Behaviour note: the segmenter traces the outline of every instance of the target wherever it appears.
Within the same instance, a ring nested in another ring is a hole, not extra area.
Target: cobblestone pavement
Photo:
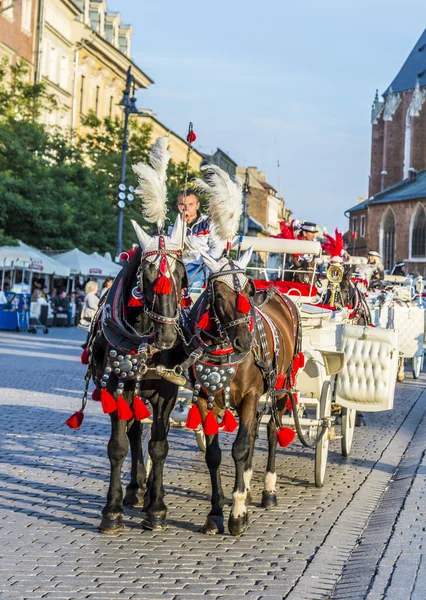
[[[170,452],[165,473],[169,529],[159,534],[141,530],[142,514],[136,509],[125,509],[125,532],[114,538],[101,536],[96,532],[106,495],[109,469],[106,451],[110,423],[98,403],[90,402],[82,429],[74,432],[64,426],[65,419],[80,406],[84,369],[79,361],[83,334],[73,329],[52,329],[48,336],[0,332],[0,399],[2,419],[0,450],[0,599],[102,600],[135,599],[179,600],[204,597],[215,599],[288,599],[295,600],[366,597],[368,592],[372,600],[410,597],[399,595],[398,572],[411,574],[402,587],[406,592],[411,585],[413,600],[425,598],[425,564],[422,557],[425,514],[423,440],[426,403],[425,376],[414,382],[410,374],[405,383],[398,385],[393,413],[367,414],[368,427],[356,430],[352,457],[342,459],[339,440],[331,442],[325,488],[313,487],[313,452],[297,443],[277,454],[279,507],[266,511],[260,507],[263,472],[266,460],[266,435],[261,432],[255,455],[249,530],[243,537],[205,536],[199,532],[209,508],[209,482],[202,454],[198,451],[193,433],[182,430],[171,431]],[[231,496],[234,471],[230,448],[234,435],[223,433],[223,484],[228,500]],[[383,534],[371,560],[372,542],[364,557],[358,555],[363,540],[374,540],[379,530]],[[355,593],[351,588],[364,572],[366,584]],[[124,478],[126,482],[129,465],[126,461]]]

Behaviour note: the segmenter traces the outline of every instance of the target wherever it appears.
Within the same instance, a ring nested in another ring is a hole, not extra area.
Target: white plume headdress
[[[137,176],[139,185],[135,193],[140,196],[142,201],[142,215],[148,222],[157,224],[159,232],[163,229],[165,223],[167,211],[167,189],[166,185],[167,171],[167,167],[172,153],[167,149],[169,137],[159,137],[156,141],[150,152],[149,159],[150,165],[143,163],[139,163],[133,166],[133,170]]]
[[[196,190],[207,195],[209,201],[208,208],[208,212],[211,218],[215,234],[223,241],[233,241],[238,231],[241,216],[243,207],[242,188],[241,180],[237,177],[232,181],[228,174],[217,166],[209,164],[200,168],[206,172],[205,180],[195,179]]]

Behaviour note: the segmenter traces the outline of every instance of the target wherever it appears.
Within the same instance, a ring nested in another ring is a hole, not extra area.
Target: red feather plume
[[[341,257],[344,246],[343,236],[336,227],[335,234],[335,238],[334,238],[328,234],[324,234],[326,241],[322,244],[322,248],[324,252],[328,253],[332,257],[337,256]]]
[[[273,236],[271,237],[278,238],[290,239],[294,240],[296,239],[296,235],[294,229],[294,220],[292,220],[290,226],[287,225],[284,221],[280,222],[280,226],[281,232],[279,235]]]

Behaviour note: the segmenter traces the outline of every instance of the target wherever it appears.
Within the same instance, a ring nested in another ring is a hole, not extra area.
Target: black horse
[[[153,241],[139,229],[138,234],[143,250],[139,246],[116,279],[96,318],[89,344],[90,372],[102,401],[104,412],[109,413],[111,420],[111,434],[108,446],[108,452],[111,468],[109,489],[99,529],[101,533],[114,534],[123,530],[123,495],[121,481],[121,469],[130,444],[131,454],[131,476],[124,499],[124,504],[144,507],[146,515],[143,525],[149,529],[160,529],[165,526],[166,508],[164,503],[163,468],[168,451],[169,417],[175,402],[178,388],[176,384],[159,375],[159,368],[174,381],[172,368],[177,362],[173,349],[177,342],[182,290],[187,286],[187,276],[178,245],[171,249],[170,239],[161,236]],[[142,454],[141,422],[149,413],[142,398],[149,401],[152,407],[152,428],[149,452],[152,462],[152,468],[145,491],[146,474]],[[176,242],[181,233],[175,232]]]
[[[339,310],[345,307],[350,307],[351,311],[349,317],[352,324],[357,325],[371,325],[371,314],[368,306],[362,293],[359,289],[356,283],[352,279],[354,275],[355,266],[348,266],[344,268],[342,280],[335,291],[334,304]],[[322,300],[323,303],[330,304],[333,292],[332,288],[333,284],[330,283],[327,287],[326,292]]]

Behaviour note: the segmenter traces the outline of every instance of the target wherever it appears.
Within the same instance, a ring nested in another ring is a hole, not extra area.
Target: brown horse
[[[275,476],[275,456],[277,440],[277,411],[275,393],[277,378],[283,383],[285,377],[290,370],[298,342],[299,321],[297,309],[291,301],[272,288],[260,297],[260,306],[256,306],[255,289],[245,270],[251,255],[249,251],[237,262],[224,258],[217,262],[203,253],[204,260],[211,272],[206,290],[195,306],[192,317],[195,344],[204,354],[193,366],[195,400],[201,414],[207,440],[206,461],[210,473],[212,489],[211,508],[204,525],[204,532],[210,534],[224,532],[223,517],[224,496],[220,478],[221,453],[218,433],[211,428],[212,421],[216,422],[220,412],[231,405],[239,415],[239,429],[232,448],[232,454],[236,468],[232,507],[228,523],[229,532],[233,535],[241,535],[246,530],[248,523],[247,503],[250,499],[250,482],[252,474],[252,459],[257,428],[259,421],[259,399],[265,392],[269,393],[272,406],[272,416],[268,426],[269,454],[262,501],[264,507],[276,504]],[[222,374],[222,382],[212,386],[211,381],[219,379]]]

